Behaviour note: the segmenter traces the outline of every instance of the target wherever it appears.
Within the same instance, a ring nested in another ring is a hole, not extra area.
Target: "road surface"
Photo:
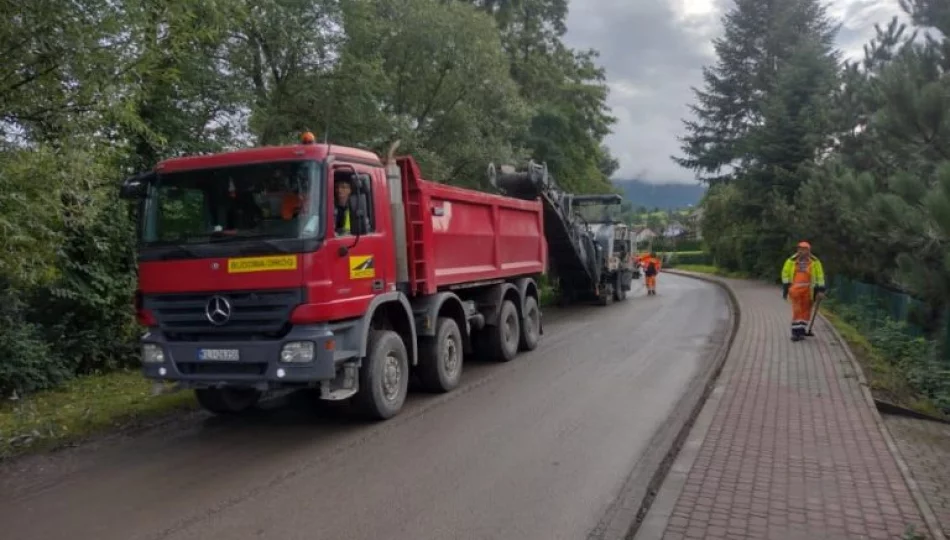
[[[456,538],[580,539],[595,528],[695,374],[711,361],[710,353],[729,331],[725,294],[712,285],[682,277],[660,275],[657,297],[646,297],[639,281],[632,299],[607,307],[582,307],[550,312],[540,348],[507,364],[468,363],[461,388],[448,395],[412,394],[401,416],[381,424],[361,424],[344,414],[316,415],[302,407],[281,407],[247,419],[220,419],[197,415],[188,423],[131,438],[17,463],[0,472],[0,519],[5,538],[21,540],[237,540],[261,538],[418,540]]]

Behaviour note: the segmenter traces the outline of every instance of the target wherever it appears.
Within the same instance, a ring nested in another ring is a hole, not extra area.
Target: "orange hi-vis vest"
[[[793,288],[810,288],[812,285],[812,280],[811,276],[812,272],[812,263],[810,258],[800,258],[795,263],[792,285]]]

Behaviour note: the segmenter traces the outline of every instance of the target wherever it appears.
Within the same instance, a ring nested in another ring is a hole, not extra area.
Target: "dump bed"
[[[403,199],[406,210],[406,233],[409,277],[413,294],[433,294],[439,290],[459,285],[543,273],[547,263],[547,247],[544,235],[543,208],[538,200],[523,200],[471,190],[423,180],[416,162],[407,156],[397,160],[402,174]]]

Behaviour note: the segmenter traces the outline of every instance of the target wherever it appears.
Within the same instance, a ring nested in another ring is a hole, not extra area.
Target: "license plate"
[[[238,349],[198,349],[198,361],[238,361],[240,358],[240,354]]]

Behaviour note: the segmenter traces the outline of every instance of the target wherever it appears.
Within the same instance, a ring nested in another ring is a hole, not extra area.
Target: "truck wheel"
[[[370,332],[366,356],[359,371],[359,391],[354,397],[354,404],[362,415],[372,420],[384,420],[395,416],[401,409],[405,401],[408,389],[409,370],[408,355],[401,337],[393,331],[374,330]]]
[[[195,396],[200,406],[210,412],[220,415],[236,415],[247,411],[255,407],[261,396],[260,392],[251,388],[207,388],[195,390]]]
[[[520,350],[529,351],[537,348],[540,339],[541,313],[537,301],[534,297],[528,296],[525,301],[523,323],[520,336],[519,345]]]
[[[459,328],[455,320],[445,317],[440,317],[437,322],[435,338],[424,338],[420,344],[417,374],[424,389],[431,392],[443,393],[451,391],[459,385],[463,363],[463,343]]]
[[[498,361],[507,362],[511,360],[517,355],[520,336],[520,321],[516,307],[510,300],[506,300],[502,303],[497,326],[488,328],[489,353]]]
[[[614,285],[614,300],[619,301],[625,300],[627,295],[627,291],[623,288],[623,284],[622,273],[617,274],[616,282]]]
[[[599,304],[603,306],[607,306],[613,303],[614,297],[614,292],[612,284],[606,284],[601,287],[599,300]]]

